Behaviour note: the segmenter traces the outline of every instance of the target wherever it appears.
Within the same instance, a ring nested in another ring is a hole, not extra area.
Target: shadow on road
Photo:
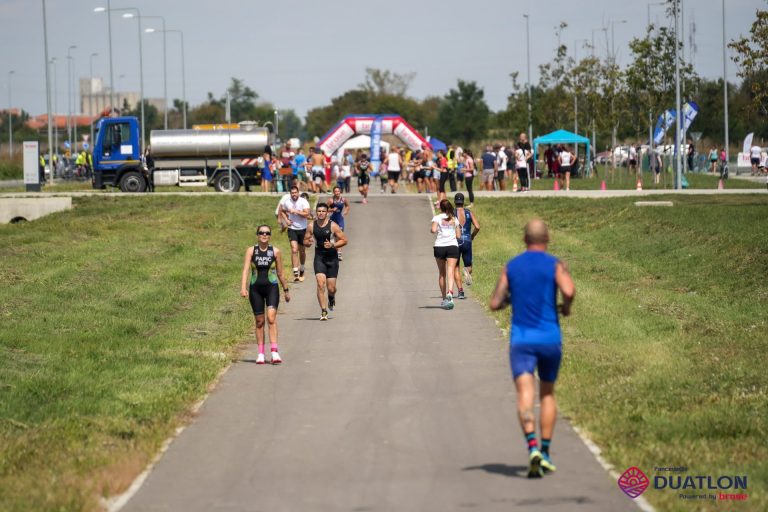
[[[527,474],[528,466],[524,465],[512,466],[501,463],[490,463],[486,464],[462,468],[463,471],[482,470],[490,473],[503,475],[504,476],[520,478],[527,478]]]

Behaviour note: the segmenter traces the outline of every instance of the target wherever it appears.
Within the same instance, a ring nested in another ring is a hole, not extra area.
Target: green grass
[[[0,180],[17,180],[23,178],[23,167],[20,159],[11,160],[5,159],[0,161]]]
[[[531,199],[524,202],[501,199],[478,199],[475,207],[483,228],[475,244],[475,292],[485,302],[506,259],[523,250],[522,227],[526,220],[538,215],[550,223],[553,240],[549,250],[568,261],[578,288],[573,316],[564,320],[564,362],[557,388],[562,410],[602,448],[607,459],[621,471],[634,465],[651,472],[654,466],[687,466],[691,475],[748,474],[748,510],[768,510],[768,373],[768,323],[764,314],[768,305],[768,286],[764,283],[768,270],[768,201],[761,196],[741,197],[723,195],[716,197],[676,197],[672,208],[641,208],[633,206],[633,199],[579,200]],[[650,490],[643,495],[662,510],[690,510],[690,504],[679,500],[675,491]],[[696,504],[706,510],[721,510],[724,504],[710,502]],[[509,311],[496,315],[504,329],[509,327]]]
[[[243,252],[255,239],[255,227],[262,222],[274,224],[275,199],[213,195],[202,197],[161,197],[157,196],[76,198],[71,211],[16,225],[0,225],[0,417],[0,511],[55,510],[97,510],[98,498],[125,489],[151,458],[232,357],[237,344],[249,338],[253,321],[247,302],[238,295]],[[276,237],[276,244],[284,249],[284,237]]]

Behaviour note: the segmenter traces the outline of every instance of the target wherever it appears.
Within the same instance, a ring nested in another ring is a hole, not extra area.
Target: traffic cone
[[[724,188],[724,182],[722,178],[720,178],[718,184],[718,190],[723,190]]]
[[[556,178],[554,181],[554,191],[559,191],[560,189],[559,181]]]
[[[606,183],[604,179],[601,183],[600,190],[603,191],[607,190]]]
[[[642,191],[642,180],[640,179],[637,180],[636,189],[638,191]]]

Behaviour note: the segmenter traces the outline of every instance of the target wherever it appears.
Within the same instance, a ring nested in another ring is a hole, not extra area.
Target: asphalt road
[[[251,344],[223,377],[191,425],[176,438],[123,511],[383,511],[519,510],[590,511],[637,510],[565,421],[558,423],[551,452],[559,472],[540,480],[526,479],[527,450],[515,415],[514,390],[508,369],[507,342],[476,300],[457,301],[454,311],[441,310],[429,223],[431,213],[426,198],[373,196],[368,205],[353,203],[347,226],[350,244],[345,250],[339,279],[338,304],[327,322],[320,322],[311,269],[305,282],[293,286],[294,301],[281,305],[279,319],[282,366],[255,365],[256,347]]]

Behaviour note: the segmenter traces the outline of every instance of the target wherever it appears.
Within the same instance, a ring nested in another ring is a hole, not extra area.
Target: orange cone
[[[600,190],[603,191],[607,190],[606,183],[604,180],[601,183]]]
[[[640,179],[637,180],[636,189],[638,191],[642,191],[642,180]]]
[[[556,178],[554,181],[554,185],[553,189],[556,191],[559,191],[560,189],[559,181]]]
[[[724,188],[724,183],[723,179],[719,179],[718,186],[718,190],[723,190]]]

